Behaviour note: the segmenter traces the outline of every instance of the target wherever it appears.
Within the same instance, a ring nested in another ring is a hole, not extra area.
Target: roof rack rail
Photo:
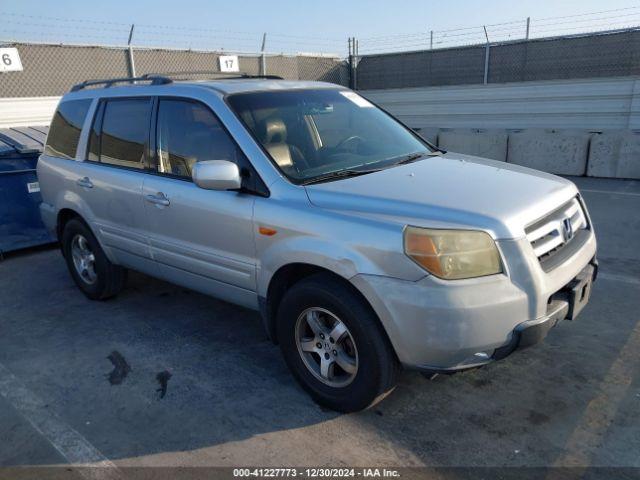
[[[254,78],[261,79],[259,78],[265,79],[269,79],[284,80],[284,78],[280,76],[276,75],[259,75],[245,74],[241,74],[240,78]]]
[[[71,92],[75,92],[91,86],[103,85],[103,88],[108,88],[118,83],[127,83],[150,82],[151,85],[160,85],[172,83],[171,79],[165,76],[153,74],[146,74],[140,77],[125,77],[108,79],[98,80],[88,80],[75,85],[70,90]]]
[[[209,70],[202,70],[198,71],[186,71],[164,72],[161,74],[148,74],[144,76],[155,76],[174,77],[180,75],[207,75],[218,76],[227,79],[237,79],[250,78],[263,79],[284,80],[283,77],[275,75],[256,75],[243,72],[221,72]],[[217,78],[211,78],[215,80]]]

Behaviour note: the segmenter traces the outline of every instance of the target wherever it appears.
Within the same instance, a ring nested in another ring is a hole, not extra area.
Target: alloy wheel
[[[73,238],[71,244],[71,254],[74,266],[78,274],[83,281],[88,284],[94,284],[97,280],[97,274],[95,270],[95,256],[86,238],[80,234],[76,234]]]
[[[356,376],[358,369],[358,355],[355,342],[347,327],[336,315],[325,309],[318,307],[312,307],[303,311],[296,321],[295,336],[298,351],[307,369],[318,379],[325,384],[334,387],[343,387],[349,385]]]

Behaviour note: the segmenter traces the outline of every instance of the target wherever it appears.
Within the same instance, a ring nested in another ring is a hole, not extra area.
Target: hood
[[[577,189],[573,183],[560,177],[512,164],[453,153],[448,153],[441,156],[429,157],[410,164],[394,167],[378,172],[305,187],[310,201],[314,206],[405,224],[435,228],[469,228],[487,230],[496,239],[520,238],[524,235],[524,227],[547,214],[577,194]]]

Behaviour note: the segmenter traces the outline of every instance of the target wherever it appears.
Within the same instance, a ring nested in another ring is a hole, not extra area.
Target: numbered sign
[[[239,72],[239,67],[238,56],[234,55],[228,56],[219,56],[219,67],[221,72]]]
[[[20,58],[17,48],[0,48],[0,72],[17,71],[22,71],[23,67]]]

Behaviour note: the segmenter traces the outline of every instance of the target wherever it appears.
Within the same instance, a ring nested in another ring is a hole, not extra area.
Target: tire
[[[288,290],[280,303],[277,314],[277,335],[284,358],[296,379],[318,404],[340,412],[354,412],[370,407],[382,399],[394,389],[399,368],[399,362],[377,317],[371,308],[355,290],[332,275],[321,273],[303,279]],[[330,333],[338,330],[343,332],[337,344]],[[323,356],[328,367],[323,368]],[[315,322],[316,328],[310,328]]]
[[[77,217],[68,221],[64,228],[62,236],[62,250],[69,270],[76,284],[89,299],[96,300],[104,300],[114,296],[122,290],[126,282],[126,270],[121,267],[110,262],[106,256],[99,243],[87,225]]]

